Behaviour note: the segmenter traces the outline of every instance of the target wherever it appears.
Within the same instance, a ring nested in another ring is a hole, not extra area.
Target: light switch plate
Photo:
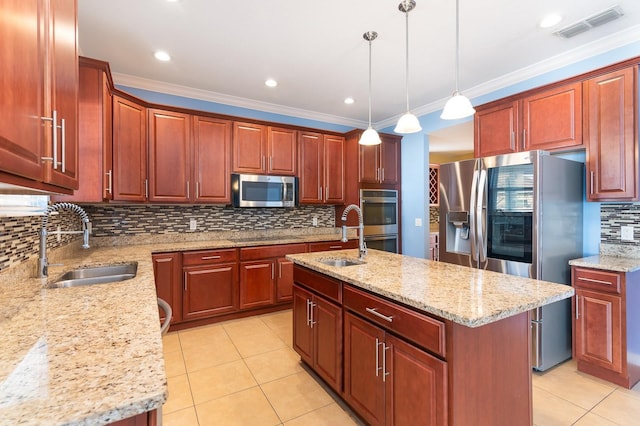
[[[417,227],[421,227],[422,225],[422,219],[420,218],[415,218],[415,226]]]
[[[197,228],[197,223],[196,219],[190,219],[189,226],[191,231],[195,231]]]
[[[621,240],[624,241],[634,241],[634,227],[632,226],[622,226],[621,229]]]

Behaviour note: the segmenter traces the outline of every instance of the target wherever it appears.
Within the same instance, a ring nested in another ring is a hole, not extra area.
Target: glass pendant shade
[[[471,104],[470,100],[468,98],[456,91],[452,96],[446,103],[444,107],[443,111],[440,117],[443,119],[447,119],[450,120],[463,118],[468,117],[474,114],[475,110]]]
[[[422,130],[420,123],[415,115],[408,111],[402,116],[400,118],[394,130],[394,132],[402,134],[408,134],[418,132]]]
[[[370,126],[362,133],[362,134],[359,140],[359,145],[377,145],[381,144],[381,140],[379,135],[377,131]]]

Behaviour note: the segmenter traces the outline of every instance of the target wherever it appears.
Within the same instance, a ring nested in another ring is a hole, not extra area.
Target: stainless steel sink
[[[319,262],[327,265],[337,267],[341,267],[359,265],[365,264],[367,262],[363,261],[354,259],[342,258],[332,258],[330,259],[323,259],[319,260]]]
[[[46,285],[47,288],[60,288],[80,286],[121,281],[127,280],[135,277],[137,272],[137,262],[132,263],[128,263],[90,267],[85,267],[72,270],[65,273],[54,281]]]

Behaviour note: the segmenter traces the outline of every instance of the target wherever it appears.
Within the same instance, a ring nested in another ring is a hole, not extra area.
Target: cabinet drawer
[[[305,253],[307,250],[305,242],[298,244],[290,244],[276,245],[262,246],[243,248],[240,249],[240,259],[244,261],[247,260],[255,260],[272,258],[283,257],[289,254]]]
[[[623,277],[622,273],[577,267],[573,267],[572,272],[572,283],[574,287],[589,289],[608,292],[616,294],[620,294],[622,285]]]
[[[308,243],[309,248],[309,252],[313,252],[334,250],[351,249],[358,248],[358,240],[350,240],[345,243],[339,240],[329,242],[324,242]]]
[[[388,330],[392,331],[436,354],[445,357],[445,324],[441,321],[413,311],[365,292],[346,285],[343,290],[343,306]]]
[[[294,282],[299,284],[320,294],[338,303],[342,303],[342,282],[339,281],[297,265],[294,265]]]
[[[237,261],[237,249],[221,249],[219,250],[204,250],[183,252],[183,265],[200,265],[224,262],[232,262]]]

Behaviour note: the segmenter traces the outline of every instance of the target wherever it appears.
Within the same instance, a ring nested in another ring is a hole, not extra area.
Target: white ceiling
[[[365,31],[376,30],[380,36],[373,42],[372,77],[372,109],[374,128],[390,126],[405,110],[405,15],[397,9],[400,0],[183,0],[171,3],[164,0],[79,0],[79,42],[82,55],[109,61],[116,83],[263,110],[357,127],[367,127],[368,43],[361,37]],[[528,75],[549,71],[549,58],[554,58],[554,67],[562,66],[563,57],[572,62],[600,52],[605,44],[608,49],[638,40],[640,36],[640,0],[460,0],[460,89],[469,95],[478,96],[489,81],[494,89],[500,86],[500,79],[508,74],[511,85],[525,68]],[[455,0],[416,0],[417,6],[409,15],[409,57],[410,105],[418,115],[440,109],[454,88],[455,34]],[[626,12],[622,18],[569,39],[555,37],[551,32],[617,4]],[[539,29],[537,21],[548,12],[559,12],[565,19],[553,28]],[[156,49],[167,50],[174,59],[168,63],[160,63],[152,57]],[[265,78],[275,78],[280,85],[273,90],[264,86]],[[348,95],[355,98],[356,104],[346,106],[343,101]]]

